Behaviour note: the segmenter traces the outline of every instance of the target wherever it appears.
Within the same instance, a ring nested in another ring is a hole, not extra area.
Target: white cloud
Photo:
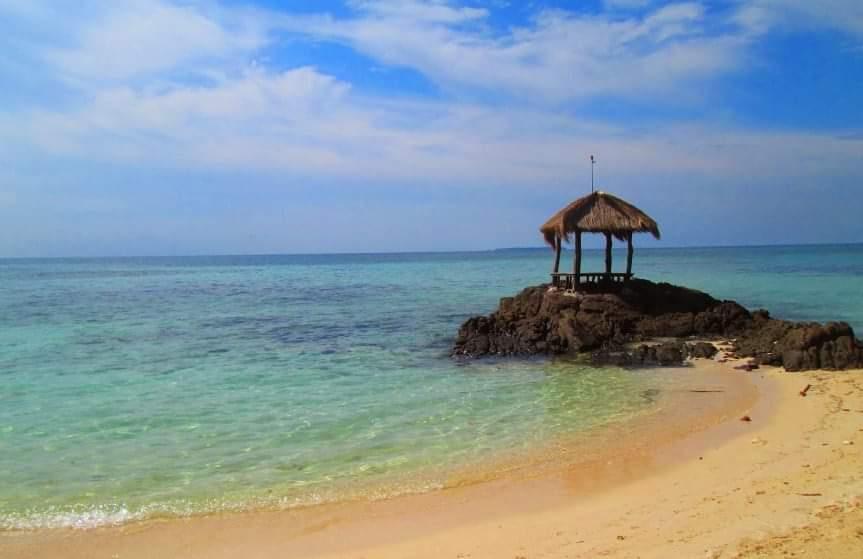
[[[640,133],[617,126],[538,109],[513,108],[503,111],[483,105],[371,99],[354,94],[348,85],[309,67],[278,73],[255,70],[213,86],[177,86],[168,91],[144,92],[119,87],[100,92],[88,105],[77,111],[35,111],[7,122],[0,121],[0,135],[17,144],[26,143],[49,153],[85,158],[91,162],[108,161],[169,168],[232,169],[257,172],[275,172],[287,178],[310,177],[341,181],[434,184],[552,185],[570,183],[581,158],[590,153],[601,153],[607,176],[624,183],[630,178],[654,174],[692,174],[733,179],[744,166],[748,177],[813,176],[826,167],[837,173],[852,173],[858,163],[863,141],[816,134],[751,132],[698,125],[671,125]]]
[[[82,24],[71,49],[51,51],[60,72],[90,79],[77,105],[0,114],[0,133],[5,145],[29,145],[34,152],[72,156],[91,162],[118,161],[147,166],[239,169],[338,180],[463,184],[560,184],[569,182],[580,157],[597,152],[609,163],[609,175],[622,179],[649,174],[697,173],[732,177],[744,162],[750,176],[808,176],[826,165],[835,172],[850,173],[859,158],[860,140],[839,141],[828,134],[718,130],[713,126],[671,124],[642,133],[625,124],[612,124],[563,112],[552,102],[606,95],[644,96],[677,89],[692,91],[686,84],[738,66],[747,39],[732,27],[723,34],[707,33],[704,7],[688,1],[654,9],[639,17],[608,18],[553,11],[540,12],[532,23],[497,36],[485,29],[486,11],[436,2],[362,0],[352,3],[359,13],[355,18],[295,17],[219,11],[203,1],[177,6],[164,2],[136,0]],[[315,37],[346,42],[387,63],[413,66],[447,88],[480,88],[519,96],[518,102],[485,104],[452,97],[442,101],[412,100],[365,96],[345,82],[312,67],[278,70],[242,62],[272,31],[272,25]],[[196,83],[172,78],[179,69],[212,76]],[[110,50],[100,65],[96,53]],[[167,39],[182,34],[181,42]]]
[[[689,2],[668,5],[648,15],[643,22],[640,33],[656,42],[662,42],[672,38],[701,35],[702,31],[698,26],[704,17],[704,9],[699,3]]]
[[[606,94],[622,96],[643,96],[658,93],[666,94],[689,80],[714,77],[739,65],[745,40],[739,33],[707,34],[703,28],[703,7],[693,2],[672,4],[642,15],[621,19],[552,10],[541,11],[531,24],[495,34],[486,27],[483,12],[461,13],[440,3],[366,1],[358,4],[356,17],[341,19],[329,17],[285,17],[280,19],[281,27],[296,34],[345,43],[386,64],[414,68],[449,90],[471,89],[518,96],[521,100],[564,101]],[[447,16],[430,17],[424,10],[442,10]]]
[[[830,29],[854,35],[863,35],[863,2],[856,0],[749,0],[741,3],[737,16],[740,23],[758,32],[765,32],[771,29],[794,29],[799,30],[822,29]]]
[[[298,123],[311,125],[328,115],[348,89],[346,85],[306,67],[273,75],[252,68],[241,76],[213,86],[175,86],[167,91],[145,92],[126,87],[105,89],[96,94],[90,103],[81,110],[66,112],[40,110],[30,113],[30,138],[43,148],[62,153],[71,153],[94,158],[116,158],[162,164],[187,160],[214,165],[219,156],[229,162],[241,157],[245,149],[261,150],[257,157],[261,159],[273,157],[291,161],[290,153],[275,154],[277,146],[265,147],[275,133],[295,143],[292,152],[308,155],[316,150],[303,141],[309,130]],[[203,156],[217,144],[223,147],[225,153],[213,154],[212,161]]]
[[[81,81],[104,80],[122,80],[171,70],[181,65],[226,59],[254,51],[264,43],[264,33],[248,19],[240,18],[232,29],[226,22],[220,22],[193,5],[177,5],[155,0],[135,0],[110,5],[109,9],[82,26],[72,38],[73,48],[53,48],[45,52],[46,57],[64,76]]]

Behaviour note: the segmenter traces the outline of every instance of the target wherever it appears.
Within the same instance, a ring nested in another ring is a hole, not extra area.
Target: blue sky
[[[150,0],[62,2],[25,0],[0,1],[0,256],[33,256],[454,250],[539,245],[538,226],[559,207],[590,190],[589,154],[596,154],[598,187],[627,198],[658,219],[664,234],[660,246],[863,241],[863,3],[858,0],[763,0],[712,2],[609,0],[588,2],[397,0],[300,1],[252,0]]]

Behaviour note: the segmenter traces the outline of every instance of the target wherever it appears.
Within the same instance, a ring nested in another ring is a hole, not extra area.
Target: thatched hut
[[[655,238],[660,239],[660,232],[656,221],[636,207],[621,199],[604,192],[597,191],[576,200],[553,215],[540,229],[546,242],[556,251],[552,275],[553,285],[574,288],[582,282],[599,282],[628,281],[632,276],[632,261],[634,252],[632,238],[634,233],[642,232],[652,234]],[[605,265],[605,273],[581,273],[581,259],[582,253],[581,236],[583,232],[604,234],[606,238]],[[612,274],[612,237],[627,242],[628,248],[626,274]],[[574,253],[573,274],[559,273],[559,268],[562,243],[569,240],[571,235],[574,240]]]

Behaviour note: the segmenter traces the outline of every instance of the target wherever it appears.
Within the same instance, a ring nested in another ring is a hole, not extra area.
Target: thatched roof
[[[655,238],[660,239],[660,232],[656,221],[639,209],[625,201],[610,194],[597,191],[574,201],[553,215],[540,229],[547,243],[554,247],[556,239],[566,240],[568,235],[577,231],[596,233],[610,233],[622,241],[629,233],[640,232],[651,233]]]

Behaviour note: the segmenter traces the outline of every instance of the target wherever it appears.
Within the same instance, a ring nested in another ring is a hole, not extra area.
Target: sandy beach
[[[621,0],[517,2],[483,0],[150,0],[100,1],[0,0],[0,29],[6,41],[0,88],[0,559],[587,559],[863,558],[863,0]]]
[[[863,551],[863,381],[858,372],[814,372],[793,374],[767,368],[747,373],[732,369],[734,362],[699,361],[697,379],[678,404],[723,396],[724,405],[692,406],[690,420],[676,411],[677,425],[620,437],[626,444],[612,445],[600,456],[561,467],[544,467],[485,482],[460,484],[434,493],[379,501],[359,502],[288,511],[263,512],[156,521],[84,531],[15,532],[0,535],[2,557],[133,558],[158,557],[480,558],[659,557],[861,557]],[[811,384],[805,397],[799,392]]]

